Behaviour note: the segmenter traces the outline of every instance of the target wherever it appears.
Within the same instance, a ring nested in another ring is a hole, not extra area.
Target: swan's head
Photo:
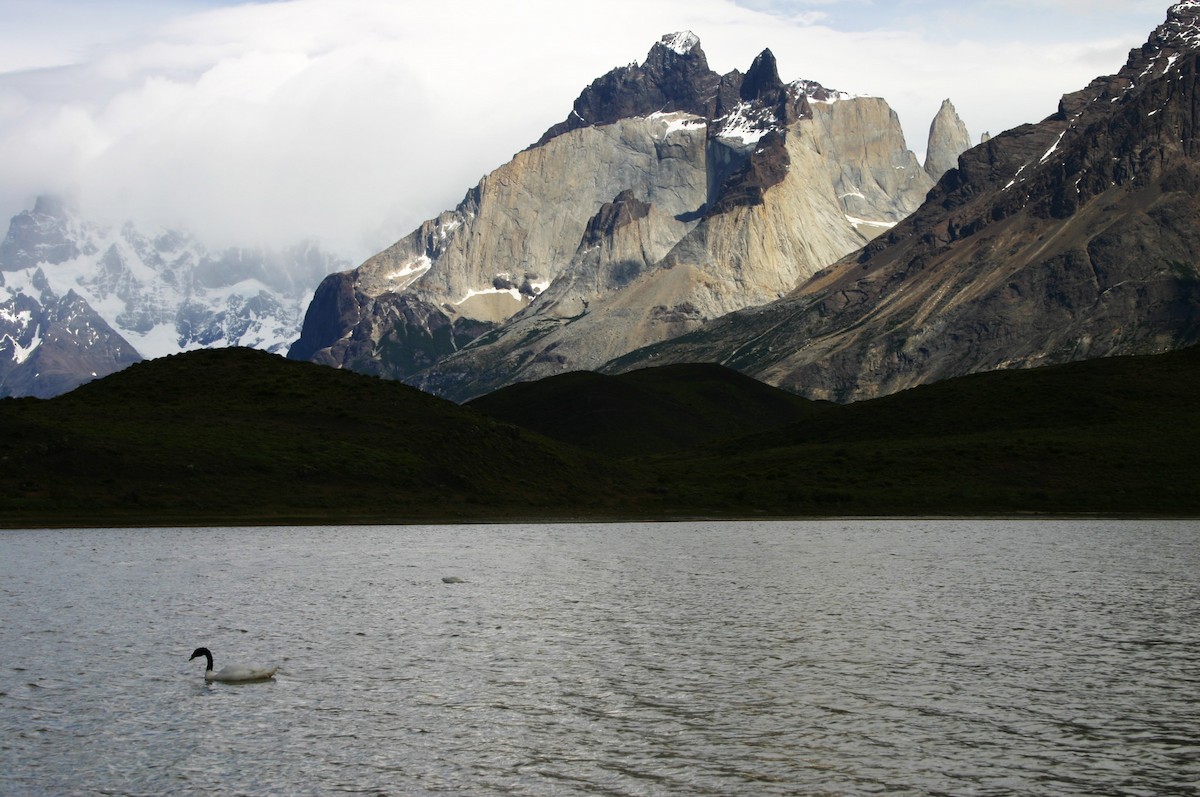
[[[199,657],[204,657],[206,664],[206,672],[213,670],[213,658],[211,652],[205,647],[200,647],[195,650],[189,659],[190,661]]]

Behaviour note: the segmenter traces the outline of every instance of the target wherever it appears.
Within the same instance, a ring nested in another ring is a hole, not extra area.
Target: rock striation
[[[729,315],[679,339],[640,351],[610,364],[610,371],[678,361],[718,362],[810,397],[847,401],[873,397],[941,379],[988,370],[1030,367],[1107,356],[1158,352],[1200,343],[1200,66],[1200,1],[1171,5],[1165,21],[1117,72],[1062,98],[1057,112],[1042,121],[1005,132],[966,152],[913,215],[855,253],[816,274],[783,300]]]
[[[697,38],[687,32],[666,36],[652,47],[643,63],[617,68],[584,89],[568,117],[469,191],[457,207],[426,223],[353,271],[329,276],[318,290],[290,356],[405,381],[459,401],[511,383],[569,370],[594,368],[633,349],[674,337],[733,310],[778,299],[814,273],[889,229],[919,206],[933,182],[906,146],[897,117],[882,99],[844,95],[811,81],[782,82],[774,55],[765,49],[746,72],[713,73]]]

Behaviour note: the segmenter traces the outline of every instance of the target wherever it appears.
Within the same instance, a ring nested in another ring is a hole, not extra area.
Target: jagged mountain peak
[[[658,44],[681,56],[686,56],[696,54],[703,54],[698,36],[691,31],[687,30],[664,35]]]
[[[0,272],[34,267],[41,263],[58,264],[77,257],[81,251],[76,240],[80,231],[71,229],[74,218],[68,204],[60,198],[49,195],[38,196],[33,209],[23,211],[11,220],[10,226],[0,245]]]
[[[743,78],[740,94],[743,100],[750,101],[762,98],[769,94],[781,91],[785,88],[779,74],[776,58],[770,49],[764,49],[755,59],[750,68]]]
[[[915,209],[933,184],[904,142],[898,118],[881,98],[851,97],[811,81],[783,82],[772,50],[762,50],[746,73],[734,70],[720,76],[709,68],[698,38],[687,32],[662,36],[643,61],[613,69],[584,88],[566,119],[471,188],[458,206],[425,223],[351,272],[328,276],[317,291],[301,334],[288,356],[395,378],[459,400],[510,382],[575,368],[591,368],[641,345],[687,332],[705,319],[782,296],[805,277],[861,245]]]
[[[950,99],[945,99],[931,124],[928,138],[926,159],[924,168],[933,180],[938,181],[947,171],[957,166],[958,157],[972,146],[969,132]]]
[[[1200,49],[1200,0],[1188,0],[1170,6],[1166,20],[1153,34],[1150,41],[1155,45],[1184,49]]]
[[[1169,7],[1165,21],[1152,32],[1145,44],[1130,51],[1128,62],[1114,78],[1125,81],[1118,87],[1116,93],[1126,93],[1144,83],[1146,78],[1167,74],[1184,56],[1200,53],[1200,0],[1187,0]],[[1105,82],[1103,77],[1096,82]]]
[[[37,215],[51,216],[55,218],[64,219],[70,215],[70,206],[63,198],[52,195],[39,195],[36,198],[32,214]]]
[[[859,251],[814,276],[784,300],[714,321],[686,336],[610,363],[610,371],[690,360],[721,362],[768,382],[812,397],[845,401],[867,398],[966,373],[1052,364],[1099,357],[1156,352],[1195,344],[1200,338],[1200,200],[1200,81],[1200,0],[1173,5],[1165,22],[1130,57],[1118,74],[1101,77],[1063,99],[1058,112],[1037,123],[1011,129],[964,153],[916,212]]]
[[[614,69],[592,82],[577,98],[567,119],[551,127],[531,148],[538,147],[563,134],[584,127],[611,124],[621,119],[648,115],[658,112],[682,111],[700,116],[709,116],[720,92],[722,78],[710,69],[698,37],[690,31],[665,35],[653,45],[642,64],[633,63]]]
[[[639,68],[648,71],[695,70],[699,69],[707,71],[709,68],[706,55],[701,45],[700,38],[689,30],[665,35],[653,45]],[[635,63],[630,67],[638,67]]]
[[[845,93],[828,89],[815,81],[801,80],[785,83],[781,80],[776,59],[770,48],[762,50],[745,74],[736,69],[722,76],[710,69],[699,38],[690,31],[666,34],[652,46],[644,62],[618,67],[594,81],[579,95],[568,118],[550,128],[530,149],[538,148],[558,136],[584,127],[609,125],[625,119],[668,113],[684,113],[709,120],[714,137],[740,139],[748,146],[773,129],[781,129],[803,114],[807,101],[829,102],[850,97]]]

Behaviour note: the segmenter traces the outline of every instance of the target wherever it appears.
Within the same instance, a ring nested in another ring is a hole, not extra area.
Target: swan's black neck
[[[213,670],[213,658],[211,653],[207,648],[198,648],[194,651],[189,660],[194,659],[200,656],[204,656],[206,660],[206,671],[210,671]]]

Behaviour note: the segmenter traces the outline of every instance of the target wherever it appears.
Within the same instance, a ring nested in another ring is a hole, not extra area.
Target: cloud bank
[[[745,69],[764,46],[776,53],[784,79],[811,78],[833,88],[886,97],[901,116],[911,149],[922,151],[929,123],[943,98],[952,98],[975,137],[1052,114],[1060,95],[1118,67],[1164,14],[1137,9],[1146,22],[1125,32],[1048,45],[1022,37],[994,40],[932,36],[913,25],[859,30],[838,20],[855,8],[847,3],[775,3],[764,0],[614,0],[587,9],[557,0],[503,4],[488,0],[445,0],[436,4],[365,0],[288,0],[195,11],[84,49],[72,65],[0,74],[0,218],[7,219],[45,192],[69,194],[89,216],[184,227],[215,243],[288,243],[314,237],[356,261],[389,244],[438,212],[456,204],[469,187],[566,116],[581,88],[616,65],[640,60],[662,34],[686,28],[697,32],[715,70]],[[1044,14],[1077,13],[1059,5]],[[37,53],[23,53],[24,63],[37,63]]]

